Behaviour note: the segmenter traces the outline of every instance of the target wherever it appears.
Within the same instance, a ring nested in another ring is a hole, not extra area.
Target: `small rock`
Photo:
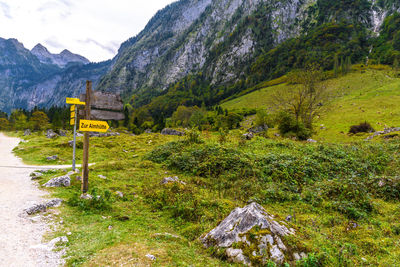
[[[68,145],[71,147],[73,147],[73,140],[69,141],[68,140]]]
[[[65,137],[66,135],[66,131],[60,129],[59,131],[58,129],[58,134],[61,136]]]
[[[164,128],[161,132],[162,135],[174,135],[181,136],[185,135],[185,133],[174,129],[168,128]]]
[[[118,191],[116,191],[116,194],[121,198],[125,197],[124,196],[122,192]]]
[[[58,160],[58,155],[54,155],[46,158],[49,162],[50,161]]]
[[[80,176],[76,176],[76,180],[79,181],[83,180],[82,179],[82,177]]]
[[[249,129],[249,133],[253,133],[254,134],[264,132],[268,130],[268,126],[266,125],[262,125],[260,126],[256,126]]]
[[[46,211],[47,209],[46,205],[42,204],[36,204],[31,207],[27,209],[25,209],[25,212],[29,215],[31,215],[37,213]]]
[[[45,205],[47,208],[52,207],[59,207],[63,201],[64,200],[60,199],[56,198],[58,199],[54,199],[46,203]]]
[[[151,260],[154,260],[152,261],[156,260],[156,257],[154,255],[150,254],[146,254],[145,256]]]
[[[146,128],[145,133],[149,133],[147,134],[152,133],[152,130],[151,129],[147,129]]]
[[[30,136],[31,134],[31,130],[30,129],[26,129],[24,132],[24,136]]]
[[[289,222],[293,220],[291,219],[294,218],[290,215],[288,215],[285,220]]]
[[[279,133],[275,133],[274,136],[276,137],[280,137],[280,134]]]
[[[317,141],[312,139],[308,139],[307,142],[312,143],[317,143]]]
[[[81,194],[80,199],[91,200],[93,198],[90,194],[84,193],[85,194]]]
[[[85,136],[81,133],[76,133],[76,136],[78,137],[82,137]]]
[[[110,225],[109,227],[108,225],[108,230],[112,230],[113,228],[114,227]]]
[[[40,178],[43,174],[40,172],[35,172],[37,171],[33,172],[30,174],[31,180],[35,180]]]
[[[243,134],[243,138],[247,140],[249,140],[253,139],[254,136],[253,133],[250,132],[248,133]]]
[[[48,131],[47,129],[46,136],[47,138],[52,139],[58,137],[58,134],[56,133],[51,129],[49,129]]]
[[[175,182],[180,183],[184,185],[186,185],[186,183],[180,180],[178,180],[180,179],[176,176],[172,177],[167,177],[162,180],[161,184],[173,183]]]
[[[108,178],[103,175],[98,175],[99,178],[103,179],[107,179]]]
[[[42,186],[49,187],[69,187],[71,182],[71,180],[69,176],[67,174],[66,176],[62,176],[54,178],[50,180]]]
[[[69,236],[73,234],[70,232],[67,233],[68,237]]]

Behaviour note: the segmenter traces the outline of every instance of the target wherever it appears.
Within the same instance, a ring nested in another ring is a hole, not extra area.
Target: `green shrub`
[[[350,127],[349,133],[350,133],[354,134],[363,132],[366,133],[373,132],[375,131],[372,127],[368,122],[363,122],[365,123],[361,123],[358,125],[354,125]]]
[[[310,136],[311,138],[311,133],[310,129],[307,129],[302,122],[298,120],[292,115],[287,112],[280,112],[277,117],[277,119],[278,129],[281,135],[285,137],[295,137],[300,140],[307,140]]]

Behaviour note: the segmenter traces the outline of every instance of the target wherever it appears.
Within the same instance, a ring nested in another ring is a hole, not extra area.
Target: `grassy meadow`
[[[370,123],[375,130],[382,130],[387,127],[396,127],[400,126],[400,89],[400,78],[395,78],[392,70],[384,66],[377,66],[366,69],[362,69],[358,66],[354,66],[353,70],[350,74],[337,78],[333,78],[322,82],[322,86],[325,86],[331,95],[328,105],[322,108],[320,116],[314,123],[315,133],[312,138],[319,141],[334,142],[349,142],[365,139],[369,134],[352,136],[347,134],[351,125],[355,125],[366,121]],[[221,106],[230,110],[239,110],[243,108],[265,108],[270,110],[274,108],[273,104],[273,100],[275,93],[281,91],[293,85],[281,84],[262,88],[241,97],[225,102]]]
[[[247,142],[241,138],[242,130],[235,130],[226,135],[210,132],[190,132],[186,137],[166,136],[158,134],[146,134],[135,136],[123,133],[119,136],[90,139],[90,162],[95,164],[90,167],[90,193],[101,198],[90,201],[79,200],[80,183],[73,174],[71,188],[49,189],[53,196],[65,199],[56,222],[63,220],[63,224],[56,223],[55,235],[64,235],[70,231],[66,261],[68,266],[228,266],[223,251],[214,248],[204,249],[198,240],[201,235],[211,230],[237,206],[243,206],[250,201],[256,201],[280,220],[291,214],[294,218],[290,225],[297,230],[297,236],[289,242],[309,252],[309,257],[301,262],[287,262],[292,266],[398,266],[400,257],[400,206],[399,202],[400,184],[398,167],[400,142],[396,139],[385,142],[357,142],[350,144],[311,144],[286,140],[279,140],[258,136]],[[47,139],[43,133],[35,133],[25,138],[15,150],[16,155],[31,164],[71,164],[72,150],[68,143],[72,136]],[[187,184],[160,184],[163,178],[176,175]],[[41,185],[51,178],[62,175],[63,170],[46,173],[39,181]],[[46,157],[57,154],[59,158],[58,162],[47,162]],[[146,253],[154,255],[157,259],[152,261],[145,257]],[[123,192],[123,197],[118,196],[117,191]],[[82,150],[78,149],[77,154],[80,158]]]

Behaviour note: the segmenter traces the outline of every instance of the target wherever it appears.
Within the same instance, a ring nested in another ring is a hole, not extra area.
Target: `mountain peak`
[[[53,64],[57,65],[62,68],[66,66],[67,64],[72,63],[78,63],[85,64],[89,63],[89,60],[82,56],[73,53],[66,49],[65,49],[59,54],[53,54],[49,52],[47,48],[42,45],[43,44],[38,43],[31,51],[42,63],[51,64]]]

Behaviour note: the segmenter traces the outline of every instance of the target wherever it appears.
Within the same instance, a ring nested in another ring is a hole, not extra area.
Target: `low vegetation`
[[[400,142],[396,140],[386,142],[342,144],[311,144],[288,140],[274,140],[259,136],[249,141],[242,141],[240,130],[232,130],[221,140],[219,133],[192,131],[183,137],[163,136],[158,134],[128,135],[98,138],[91,138],[91,162],[97,163],[90,167],[90,182],[91,194],[101,196],[90,202],[79,200],[80,182],[73,176],[71,188],[53,189],[51,193],[66,200],[66,204],[61,207],[63,224],[56,234],[72,232],[68,248],[68,264],[93,266],[122,263],[150,264],[145,254],[156,255],[155,265],[200,265],[217,266],[230,265],[216,249],[204,250],[197,238],[215,227],[233,208],[244,205],[250,201],[256,201],[261,204],[271,213],[283,219],[291,215],[298,233],[296,237],[310,254],[307,259],[297,263],[298,266],[313,266],[398,265],[399,254],[398,239],[400,225],[397,220],[399,213],[400,180],[397,167],[400,160],[398,153]],[[46,156],[58,154],[60,163],[71,163],[72,148],[66,145],[71,135],[50,140],[43,133],[25,137],[27,142],[20,143],[15,153],[30,163],[46,164]],[[162,178],[176,175],[183,183],[160,184]],[[48,173],[38,181],[42,183],[62,172]],[[124,193],[122,198],[116,191]]]

